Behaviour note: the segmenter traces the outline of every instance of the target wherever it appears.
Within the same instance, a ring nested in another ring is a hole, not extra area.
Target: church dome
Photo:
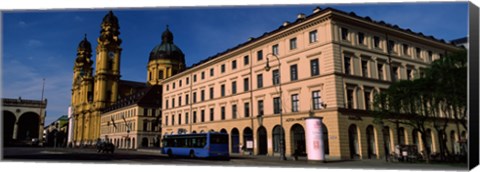
[[[173,42],[173,35],[170,31],[167,26],[166,30],[163,32],[162,37],[162,43],[158,45],[151,51],[150,55],[149,60],[163,59],[174,60],[182,63],[185,64],[184,54],[183,53],[180,48],[177,47]]]
[[[118,20],[116,16],[114,15],[112,11],[108,11],[110,12],[103,18],[102,24],[109,24],[114,26],[118,26]]]
[[[84,39],[80,42],[78,46],[77,51],[84,51],[91,52],[92,50],[90,42],[87,40],[86,33]]]

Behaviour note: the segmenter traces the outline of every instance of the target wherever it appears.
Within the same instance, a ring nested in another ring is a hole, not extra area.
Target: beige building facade
[[[214,131],[229,133],[231,153],[238,153],[243,146],[255,155],[278,156],[281,150],[280,133],[284,130],[285,154],[290,157],[296,150],[305,153],[305,117],[323,117],[325,149],[328,159],[352,159],[383,158],[386,150],[390,155],[397,144],[414,144],[421,145],[421,139],[410,127],[401,125],[397,133],[395,124],[385,123],[387,133],[382,131],[383,127],[373,122],[373,118],[368,111],[372,109],[373,95],[389,87],[392,81],[414,79],[421,75],[420,69],[449,52],[459,50],[455,46],[391,25],[328,8],[323,10],[316,8],[309,17],[301,13],[293,23],[286,22],[279,28],[224,52],[192,67],[163,81],[162,134],[174,134],[185,131],[191,133]],[[453,143],[459,139],[456,129],[453,125],[447,128],[448,134],[452,131],[453,139],[448,141],[449,151],[455,147]],[[439,151],[435,131],[432,124],[430,139],[433,153]],[[265,70],[268,63],[269,70]]]
[[[108,108],[102,113],[101,122],[101,131],[100,131],[102,139],[107,140],[121,149],[134,149],[152,147],[159,147],[161,128],[159,127],[161,111],[160,106],[160,101],[153,100],[155,99],[153,98],[161,96],[161,86],[156,85],[140,91],[129,97],[119,101],[115,104]]]

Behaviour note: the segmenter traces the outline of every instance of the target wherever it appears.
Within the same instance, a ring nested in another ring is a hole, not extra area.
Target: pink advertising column
[[[308,160],[320,161],[324,161],[325,159],[323,138],[322,123],[322,117],[307,117],[309,118],[305,118],[306,128],[306,149],[308,157],[307,156]]]

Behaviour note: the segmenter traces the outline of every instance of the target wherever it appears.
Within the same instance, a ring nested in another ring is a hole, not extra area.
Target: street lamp
[[[280,134],[280,152],[281,160],[286,160],[285,154],[284,135],[283,120],[283,114],[282,116],[283,109],[281,105],[282,105],[282,96],[281,77],[281,64],[279,58],[274,54],[270,53],[266,55],[267,62],[266,63],[265,70],[268,72],[271,68],[269,64],[269,60],[268,56],[271,55],[275,57],[277,59],[279,67],[278,68],[279,72],[278,73],[278,80],[280,99],[280,124],[282,132]],[[273,77],[275,77],[274,75]]]

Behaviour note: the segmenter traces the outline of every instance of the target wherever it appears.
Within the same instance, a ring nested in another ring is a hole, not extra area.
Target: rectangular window
[[[236,119],[237,117],[237,105],[235,104],[236,105],[232,105],[232,119]]]
[[[418,46],[416,49],[416,56],[417,58],[421,58],[421,50]]]
[[[296,49],[297,47],[297,38],[294,38],[290,39],[290,50]]]
[[[432,51],[428,51],[428,56],[429,60],[428,58],[429,62],[432,62],[433,58],[432,53],[433,55]]]
[[[193,122],[191,123],[196,123],[197,121],[197,115],[196,111],[193,111]]]
[[[309,32],[309,43],[312,43],[317,42],[317,30],[316,30]]]
[[[364,93],[365,109],[366,110],[370,110],[372,105],[371,98],[370,99],[371,93],[370,91],[365,91]]]
[[[298,75],[297,64],[292,65],[290,67],[290,71],[291,81],[295,81],[298,80]]]
[[[210,68],[210,76],[213,77],[214,75],[214,68]]]
[[[394,52],[394,50],[395,42],[393,40],[389,40],[388,43],[388,52]]]
[[[210,99],[214,99],[214,87],[210,87],[209,93],[209,97]]]
[[[407,44],[403,44],[403,51],[404,55],[409,55],[408,52],[408,48],[409,48]]]
[[[175,106],[175,100],[176,99],[172,98],[172,108],[176,107]]]
[[[205,72],[203,70],[201,73],[201,80],[205,79]]]
[[[225,106],[221,107],[221,120],[225,120],[225,107],[223,107]]]
[[[187,76],[186,81],[187,86],[189,83],[189,78]]]
[[[172,125],[175,125],[175,115],[172,115],[171,122]]]
[[[397,67],[392,67],[392,74],[393,76],[392,81],[395,82],[399,79],[398,74],[399,68]]]
[[[411,69],[407,69],[407,80],[412,80],[413,72],[413,70]]]
[[[263,60],[263,52],[264,51],[260,50],[258,51],[257,52],[257,61],[259,61]]]
[[[318,91],[313,91],[312,94],[313,108],[316,110],[322,109],[322,102],[320,94],[320,91],[316,90]]]
[[[185,124],[189,124],[189,115],[187,111],[185,114]]]
[[[349,109],[353,109],[354,104],[353,99],[353,90],[349,89],[347,89],[347,108]]]
[[[272,46],[272,54],[275,55],[279,55],[279,49],[278,44],[276,44]]]
[[[180,95],[178,98],[178,105],[181,106],[182,101],[182,97]]]
[[[234,60],[230,63],[232,63],[232,70],[236,69],[237,67],[237,65],[236,60]]]
[[[174,83],[172,83],[172,89],[175,89],[176,84]]]
[[[258,114],[259,116],[264,115],[264,104],[263,100],[258,100]]]
[[[196,75],[197,74],[193,75],[193,82],[196,82],[197,78]]]
[[[351,75],[351,58],[349,56],[345,56],[344,58],[344,62],[345,74],[350,75]]]
[[[201,90],[201,101],[204,101],[205,99],[205,90]]]
[[[182,80],[179,80],[179,87],[182,87]]]
[[[197,99],[197,96],[195,91],[193,94],[193,103],[196,103]]]
[[[249,78],[244,78],[244,90],[245,92],[249,91]]]
[[[221,73],[224,73],[225,71],[225,64],[222,64],[221,67]]]
[[[221,96],[224,97],[225,95],[225,86],[223,83],[221,86]]]
[[[178,125],[181,125],[181,121],[182,117],[181,119],[181,114],[178,114]]]
[[[298,112],[299,110],[299,101],[298,94],[294,94],[291,96],[292,102],[292,112]]]
[[[257,77],[257,88],[262,88],[263,86],[263,75],[262,74],[258,74]]]
[[[358,40],[359,44],[364,44],[364,33],[360,32],[358,34]]]
[[[165,125],[169,126],[168,125],[169,119],[168,117],[170,116],[166,116],[165,119]],[[148,125],[146,121],[144,121],[144,128],[145,132],[147,130],[146,127],[147,129],[146,125]]]
[[[232,84],[232,94],[236,94],[237,92],[236,81],[233,81]]]
[[[205,122],[205,110],[202,109],[201,112],[201,122]]]
[[[312,59],[311,61],[310,59],[311,74],[311,76],[315,76],[319,75],[319,60],[317,59]]]
[[[189,103],[189,97],[188,93],[185,97],[185,104],[188,105]]]
[[[250,111],[249,102],[245,102],[247,103],[244,103],[244,115],[245,117],[249,117],[250,115]]]
[[[274,105],[274,114],[280,114],[281,112],[281,102],[280,97],[276,97],[273,99]]]
[[[344,28],[341,28],[341,34],[342,40],[347,40],[348,38],[348,29]]]
[[[280,84],[280,74],[278,69],[276,69],[272,71],[272,75],[273,85],[277,85]]]
[[[167,99],[165,102],[165,109],[168,109],[169,107],[169,103]]]
[[[383,64],[378,63],[380,64],[377,65],[378,71],[378,79],[380,80],[384,80],[384,73]]]
[[[374,36],[374,47],[376,48],[380,48],[380,38],[378,36]]]
[[[210,108],[210,121],[214,121],[214,108]]]
[[[247,55],[248,56],[244,56],[244,65],[248,65],[249,63],[249,56]]]
[[[368,77],[368,62],[367,60],[363,60],[361,61],[362,69],[362,76],[364,77]]]

